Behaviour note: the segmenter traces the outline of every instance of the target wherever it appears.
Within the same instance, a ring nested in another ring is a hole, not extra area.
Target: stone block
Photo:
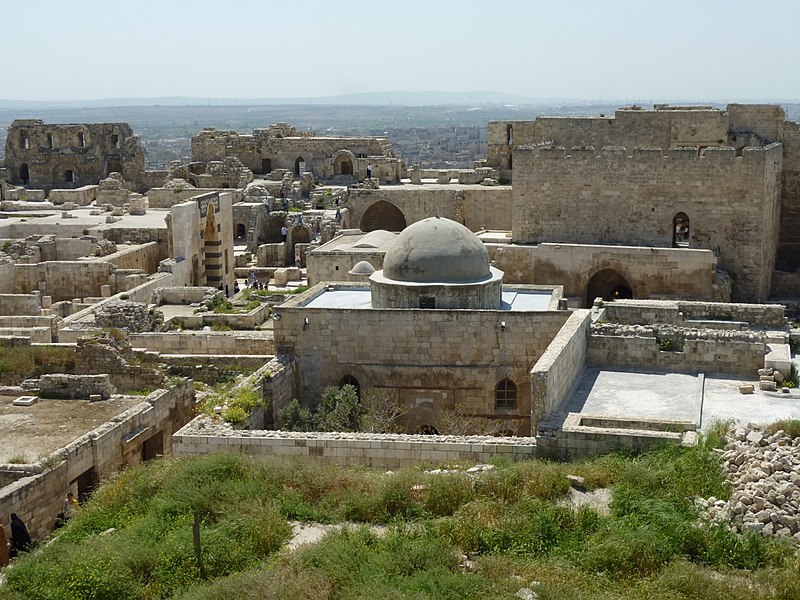
[[[753,394],[755,389],[753,384],[741,384],[738,386],[738,390],[740,394]]]

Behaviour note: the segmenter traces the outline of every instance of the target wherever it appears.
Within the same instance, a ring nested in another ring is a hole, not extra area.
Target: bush
[[[355,387],[349,384],[339,387],[329,386],[323,389],[320,403],[314,416],[315,425],[318,431],[339,432],[348,432],[359,431],[361,414],[361,408]]]
[[[314,427],[312,414],[309,410],[301,405],[299,401],[295,398],[290,401],[278,414],[278,427],[283,430],[290,431],[312,431]]]

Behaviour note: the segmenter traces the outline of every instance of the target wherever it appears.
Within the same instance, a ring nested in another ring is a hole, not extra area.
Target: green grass
[[[434,474],[412,468],[389,472],[337,467],[309,461],[266,460],[238,455],[159,461],[124,472],[105,484],[53,542],[5,572],[8,584],[0,588],[0,599],[101,598],[178,598],[189,600],[268,598],[293,599],[513,599],[520,588],[531,587],[542,598],[618,598],[643,599],[733,598],[786,599],[800,597],[800,559],[781,543],[754,535],[740,535],[721,527],[701,527],[693,497],[728,494],[713,447],[718,444],[716,432],[695,448],[664,447],[638,456],[613,455],[571,463],[498,461],[493,469],[473,476],[462,472]],[[316,544],[290,552],[275,552],[289,536],[288,520],[356,523]],[[611,486],[610,515],[589,508],[574,510],[558,502],[569,491],[566,474],[582,475],[588,488]],[[207,580],[200,580],[194,560],[190,525],[194,514],[200,515]],[[358,524],[387,524],[388,532],[381,536]]]
[[[57,373],[73,373],[75,348],[55,346],[28,346],[26,347],[0,347],[0,385],[18,385],[26,378],[39,378],[42,374]]]

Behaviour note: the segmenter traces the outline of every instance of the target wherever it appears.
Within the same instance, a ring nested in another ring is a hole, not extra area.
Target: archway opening
[[[438,431],[435,426],[429,425],[423,425],[418,428],[416,433],[422,435],[439,435]]]
[[[673,247],[689,247],[690,243],[690,221],[687,215],[682,212],[678,212],[673,219],[673,225],[672,229],[673,233]]]
[[[246,228],[244,224],[240,223],[236,225],[236,238],[239,240],[244,239],[246,235]]]
[[[117,160],[109,160],[107,164],[106,173],[107,176],[114,172],[122,174],[123,168],[121,161]]]
[[[341,155],[336,158],[334,165],[334,175],[353,175],[353,164],[351,160],[347,155]]]
[[[23,163],[19,169],[19,177],[23,185],[28,185],[30,180],[29,167],[27,163]]]
[[[586,307],[591,307],[595,298],[600,297],[604,300],[630,299],[633,298],[633,292],[631,286],[624,277],[612,269],[604,269],[595,274],[589,281],[587,286]]]
[[[295,159],[294,175],[299,177],[304,169],[305,171],[305,160],[301,155]]]
[[[371,205],[364,213],[360,222],[360,229],[365,232],[375,231],[380,229],[383,230],[397,232],[402,231],[407,225],[406,220],[401,210],[395,204],[382,200]]]

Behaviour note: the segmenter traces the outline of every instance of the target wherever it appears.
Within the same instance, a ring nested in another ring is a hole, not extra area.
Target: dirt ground
[[[91,403],[87,400],[41,400],[29,407],[15,406],[11,403],[17,396],[0,395],[0,463],[7,463],[13,458],[15,462],[35,462],[108,421],[112,418],[142,401],[143,397],[114,397],[108,400]]]

